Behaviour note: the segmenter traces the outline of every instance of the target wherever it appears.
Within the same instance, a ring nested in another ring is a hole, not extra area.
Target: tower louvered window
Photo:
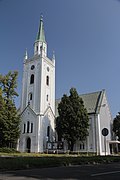
[[[46,85],[49,86],[49,76],[46,76]]]
[[[33,84],[34,82],[34,74],[32,74],[30,80],[30,84]]]

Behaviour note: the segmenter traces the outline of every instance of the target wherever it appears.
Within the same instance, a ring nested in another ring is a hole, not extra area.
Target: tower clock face
[[[31,67],[31,69],[32,71],[35,67],[33,64]]]

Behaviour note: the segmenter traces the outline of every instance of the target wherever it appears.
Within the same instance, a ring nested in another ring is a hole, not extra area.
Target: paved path
[[[117,164],[99,165],[93,165],[75,166],[64,167],[46,168],[40,169],[24,170],[12,171],[4,172],[0,172],[0,180],[39,180],[43,179],[50,180],[54,180],[61,179],[68,180],[66,179],[75,180],[115,180],[120,180],[120,164],[119,164],[115,163]]]

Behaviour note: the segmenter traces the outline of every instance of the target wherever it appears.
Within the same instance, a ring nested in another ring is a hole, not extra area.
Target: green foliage
[[[63,96],[58,106],[58,111],[59,115],[56,119],[56,129],[58,133],[58,136],[62,137],[67,140],[68,144],[68,148],[72,151],[74,145],[77,140],[84,141],[88,135],[88,129],[89,125],[88,123],[89,121],[87,111],[84,106],[83,100],[80,98],[75,88],[71,88],[70,91],[70,96],[64,95]]]
[[[14,99],[18,95],[16,91],[17,85],[17,78],[18,74],[15,70],[15,72],[10,72],[6,75],[4,76],[0,75],[0,112],[0,146],[3,147],[11,147],[15,146],[16,143],[20,133],[19,126],[20,122],[20,118],[18,114],[17,115],[17,110],[15,106]]]
[[[117,137],[118,135],[118,139],[120,142],[120,112],[118,112],[118,116],[117,114],[113,121],[113,132],[114,132]]]
[[[5,104],[4,100],[2,96],[2,90],[0,87],[0,147],[3,143],[4,135],[3,131],[4,127],[4,120],[6,116],[5,108]]]
[[[3,92],[3,94],[6,100],[9,99],[13,100],[14,97],[18,96],[17,92],[15,90],[17,87],[17,83],[16,78],[17,80],[18,72],[16,71],[15,70],[12,74],[11,70],[7,75],[4,76],[0,75],[0,84],[2,88]]]
[[[16,149],[12,148],[2,147],[4,148],[0,148],[0,152],[5,153],[19,153]]]

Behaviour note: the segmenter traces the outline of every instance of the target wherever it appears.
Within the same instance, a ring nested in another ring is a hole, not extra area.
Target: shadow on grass
[[[9,180],[10,176],[12,180],[16,179],[15,180],[19,179],[19,180],[23,179],[27,180],[27,179],[31,180],[44,179],[76,179],[80,179],[80,177],[84,179],[86,176],[89,180],[90,178],[91,168],[92,164],[91,166],[76,166],[62,167],[46,168],[39,169],[23,170],[11,171],[5,172],[1,172],[0,175],[0,180],[3,178],[2,180],[6,180],[5,179]],[[83,172],[87,171],[86,172],[86,173]]]
[[[111,180],[116,179],[114,180],[119,180],[120,174],[120,163],[114,163],[110,164],[104,164],[92,165],[94,164],[86,165],[73,166],[65,167],[60,167],[48,168],[23,170],[10,171],[4,172],[0,172],[0,180],[25,180],[30,179],[28,180],[53,179],[67,179],[78,180],[76,179],[85,180],[92,180],[99,179],[104,180],[105,178],[105,174],[104,176],[105,171],[107,173],[108,171],[107,179]],[[104,175],[100,175],[100,177],[96,176],[98,177],[93,176],[93,175],[101,173],[100,174],[104,173],[102,174]],[[109,174],[109,172],[114,172],[112,173],[114,174]],[[113,173],[115,172],[117,172],[117,173]]]

